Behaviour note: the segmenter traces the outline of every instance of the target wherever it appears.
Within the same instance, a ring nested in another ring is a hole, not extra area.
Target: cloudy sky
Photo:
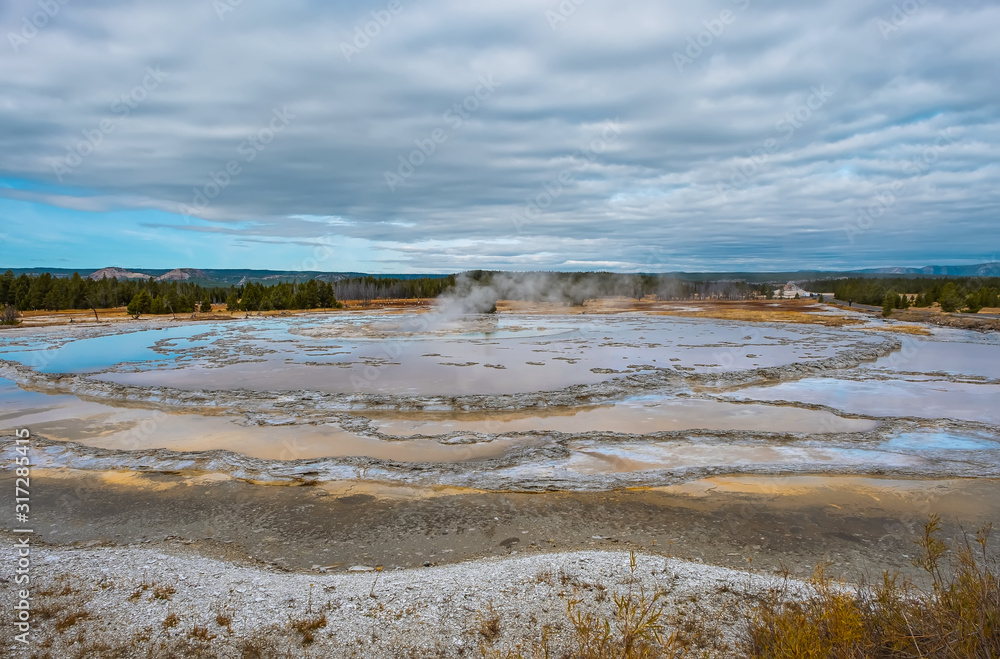
[[[996,261],[1000,197],[1000,3],[962,0],[717,1],[713,2],[557,0],[378,0],[370,2],[232,0],[3,0],[0,11],[0,242],[4,267],[240,267],[383,272],[450,272],[474,268],[641,271],[836,268]]]

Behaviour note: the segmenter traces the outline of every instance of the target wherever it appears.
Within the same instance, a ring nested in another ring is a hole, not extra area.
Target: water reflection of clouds
[[[167,347],[175,360],[185,361],[183,369],[157,370],[130,367],[100,376],[104,380],[143,386],[163,385],[186,389],[314,390],[333,393],[358,392],[409,394],[492,394],[552,390],[660,368],[690,372],[717,372],[787,364],[833,356],[860,343],[874,343],[878,337],[806,327],[755,326],[715,320],[610,316],[561,317],[507,314],[484,321],[483,315],[449,320],[448,326],[421,325],[422,314],[402,314],[390,318],[374,315],[332,320],[327,317],[284,319],[217,324],[212,329],[217,336],[207,350],[177,335]],[[82,340],[80,345],[91,341],[88,360],[95,370],[114,365],[124,353],[129,360],[141,360],[149,354],[142,335],[131,338],[124,351],[111,349],[116,337]],[[748,332],[753,334],[752,346],[744,345]],[[207,331],[204,325],[191,333]]]

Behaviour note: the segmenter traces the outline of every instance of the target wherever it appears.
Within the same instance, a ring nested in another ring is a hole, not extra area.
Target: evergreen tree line
[[[207,287],[188,282],[144,280],[108,279],[92,280],[75,273],[70,277],[54,277],[50,274],[16,276],[9,270],[0,277],[0,309],[11,307],[18,311],[88,309],[127,307],[132,315],[147,314],[187,313],[199,310],[208,312],[213,304],[226,304],[229,311],[257,311],[329,308],[340,306],[338,299],[360,300],[367,303],[380,298],[412,299],[436,296],[454,284],[454,276],[405,279],[366,277],[348,278],[331,283],[312,279],[302,283],[286,282],[268,285],[252,282],[237,286]]]
[[[417,299],[434,298],[455,286],[455,274],[442,277],[424,277],[408,279],[400,279],[369,276],[343,279],[333,282],[333,291],[338,300],[356,300],[367,304],[376,299]]]
[[[340,306],[339,300],[356,300],[366,304],[378,299],[412,299],[437,297],[461,283],[461,287],[490,286],[507,299],[536,300],[562,299],[577,305],[589,298],[623,296],[638,299],[650,296],[663,300],[717,299],[734,301],[773,296],[774,283],[752,284],[741,280],[691,281],[668,275],[597,272],[567,273],[539,272],[515,273],[477,270],[457,275],[403,279],[369,276],[347,278],[331,282],[316,280],[267,284],[254,282],[230,286],[202,286],[191,282],[112,279],[91,280],[75,273],[70,277],[55,277],[49,274],[16,276],[9,270],[0,277],[0,309],[10,306],[18,311],[116,308],[130,306],[138,314],[189,313],[198,310],[209,311],[212,304],[226,304],[227,311],[258,311],[332,308]],[[833,290],[838,299],[883,307],[891,292],[893,308],[920,307],[939,303],[946,311],[962,309],[970,311],[1000,306],[1000,278],[856,278],[803,282],[802,287],[814,291]],[[912,302],[906,294],[917,294]]]
[[[102,279],[97,281],[83,278],[76,272],[69,278],[54,277],[48,273],[33,276],[24,274],[17,277],[9,270],[0,277],[0,306],[11,306],[19,311],[32,310],[61,310],[74,309],[109,308],[125,306],[141,291],[145,291],[151,300],[159,299],[167,314],[171,309],[176,313],[193,311],[205,301],[220,303],[225,300],[228,288],[207,288],[187,282],[158,282],[151,280]]]
[[[808,290],[819,291],[832,289],[839,300],[850,300],[862,304],[882,306],[884,311],[914,307],[929,307],[937,302],[946,313],[960,310],[975,313],[986,307],[1000,307],[1000,278],[848,278],[834,281],[825,280],[805,282],[801,286]],[[916,298],[909,299],[915,293]]]

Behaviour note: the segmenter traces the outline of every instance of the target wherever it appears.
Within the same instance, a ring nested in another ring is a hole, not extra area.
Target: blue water
[[[1000,440],[993,440],[985,437],[973,435],[960,435],[944,432],[928,432],[924,433],[903,433],[883,444],[883,448],[890,450],[914,450],[918,451],[935,450],[953,450],[964,451],[995,450],[1000,449]]]
[[[877,416],[911,416],[927,418],[951,418],[984,422],[1000,425],[1000,385],[988,384],[972,384],[963,382],[890,380],[880,381],[861,381],[841,380],[830,377],[811,377],[791,382],[784,382],[776,385],[749,387],[729,395],[746,400],[781,400],[826,405],[846,412]]]
[[[191,336],[204,333],[212,329],[203,325],[196,325],[154,330],[146,330],[70,341],[60,347],[43,348],[32,350],[17,350],[0,353],[0,357],[22,363],[44,373],[80,373],[98,371],[120,363],[129,362],[157,362],[168,358],[151,348],[158,341],[164,339],[176,339],[183,340]],[[179,345],[175,348],[167,348],[173,354],[181,352],[184,347],[190,347],[202,342],[187,342],[184,346]]]

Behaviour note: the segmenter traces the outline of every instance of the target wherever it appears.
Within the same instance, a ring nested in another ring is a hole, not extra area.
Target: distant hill
[[[148,279],[152,278],[150,275],[138,272],[130,271],[122,268],[114,267],[109,267],[92,272],[85,276],[96,281],[104,278],[113,279]]]
[[[883,274],[904,275],[908,274],[921,275],[951,276],[964,277],[993,277],[1000,276],[1000,261],[973,265],[945,266],[903,267],[889,267],[858,270],[857,273],[874,274]]]
[[[696,281],[714,281],[737,280],[752,283],[779,282],[832,279],[863,276],[869,276],[874,278],[889,277],[927,277],[940,276],[963,277],[1000,277],[1000,261],[973,265],[909,267],[888,267],[840,271],[809,270],[789,272],[676,272],[666,273],[681,279]]]
[[[17,277],[21,274],[37,275],[48,273],[55,277],[71,277],[75,271],[83,277],[98,280],[104,277],[130,280],[153,279],[160,281],[171,281],[186,282],[207,287],[238,285],[249,282],[269,284],[297,281],[301,282],[311,279],[333,282],[347,278],[369,276],[365,273],[350,272],[294,271],[283,271],[248,269],[206,269],[184,268],[168,270],[160,269],[106,267],[98,269],[78,268],[74,269],[60,268],[9,268]],[[374,276],[393,279],[408,279],[424,277],[444,277],[445,275],[382,274]],[[0,267],[0,275],[7,269]]]
[[[158,281],[185,281],[193,279],[200,280],[208,279],[208,275],[203,270],[197,269],[175,269],[155,278]]]
[[[207,287],[239,285],[249,282],[271,284],[315,279],[332,282],[347,278],[370,276],[366,273],[350,272],[291,271],[247,269],[199,269],[193,268],[159,269],[107,267],[98,269],[34,268],[25,269],[11,268],[15,275],[48,273],[56,277],[70,277],[75,272],[92,279],[116,278],[187,282]],[[691,281],[744,281],[753,283],[819,280],[863,276],[879,277],[902,276],[924,277],[930,276],[977,277],[1000,276],[1000,263],[993,262],[974,265],[875,268],[845,271],[829,271],[815,270],[787,272],[677,272],[645,274],[665,274]],[[443,277],[447,275],[425,274],[380,274],[371,276],[392,279],[411,279],[425,277]]]

